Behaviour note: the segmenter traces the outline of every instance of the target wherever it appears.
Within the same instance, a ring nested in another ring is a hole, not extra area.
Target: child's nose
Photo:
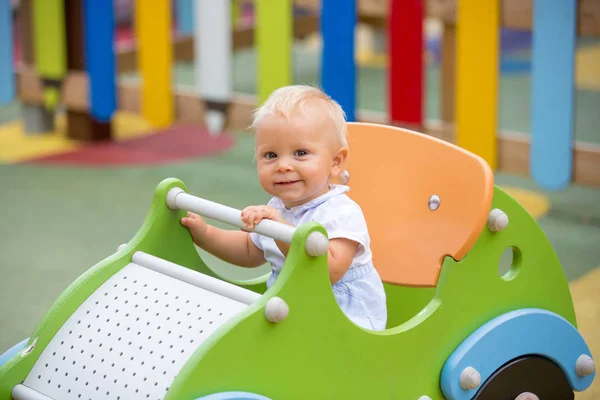
[[[280,172],[285,172],[293,170],[293,167],[291,163],[285,160],[280,160],[277,166],[277,170]]]

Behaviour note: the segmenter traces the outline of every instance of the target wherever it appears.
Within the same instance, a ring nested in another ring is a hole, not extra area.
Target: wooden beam
[[[33,24],[32,20],[33,6],[33,0],[22,0],[18,9],[19,38],[22,62],[30,65],[34,65],[33,36]]]
[[[533,0],[501,0],[501,13],[502,17],[500,23],[503,28],[531,31],[533,18]],[[583,36],[600,36],[600,2],[597,0],[578,0],[578,11],[577,15],[578,25],[578,35]],[[455,24],[456,20],[456,4],[457,0],[427,0],[427,12],[428,16],[442,20],[444,23]]]
[[[83,84],[81,78],[86,76],[80,74],[86,70],[85,61],[85,50],[84,13],[84,0],[65,0],[65,12],[67,47],[67,66],[70,71],[75,71],[80,72],[79,77],[79,84],[69,86],[68,91],[64,91],[66,96],[80,96],[82,93],[78,91],[85,87],[85,95],[87,99],[87,78]],[[97,122],[89,113],[89,108],[81,109],[74,109],[66,107],[67,127],[67,137],[75,140],[86,141],[102,141],[111,139],[111,122]]]
[[[502,9],[502,15],[501,26],[514,29],[531,30],[533,0],[503,0],[501,5]],[[579,0],[578,21],[578,34],[588,36],[600,36],[600,1],[594,0]],[[294,36],[299,39],[320,30],[319,22],[320,0],[294,0],[295,6],[301,6],[313,11],[316,15],[305,15],[294,18]],[[359,11],[358,17],[359,21],[378,28],[383,28],[387,26],[387,0],[357,0]],[[456,0],[426,0],[426,16],[440,19],[446,25],[455,25]],[[118,51],[117,63],[119,73],[137,71],[137,48],[134,41],[127,45],[121,45]],[[190,62],[194,61],[193,37],[187,36],[173,39],[174,59],[180,62]],[[250,27],[235,29],[232,39],[234,51],[253,46],[254,40],[254,29]],[[240,0],[240,3],[252,3],[254,0]]]
[[[529,140],[527,135],[507,132],[499,132],[498,145],[498,171],[513,173],[529,177]],[[574,142],[574,172],[573,179],[575,183],[600,187],[600,146]],[[194,87],[176,87],[175,101],[176,121],[203,124],[204,103],[196,97]],[[62,87],[61,102],[68,108],[86,111],[88,106],[87,87],[87,78],[84,72],[69,72]],[[256,96],[242,95],[234,95],[230,111],[229,130],[245,130],[251,125],[251,113],[258,104]],[[33,103],[42,104],[43,100],[41,85],[33,69],[25,66],[18,66],[17,71],[17,88],[19,97]],[[135,83],[119,83],[118,102],[120,110],[140,114],[141,107],[140,86]],[[447,141],[454,143],[454,123],[440,121],[426,121],[424,132]],[[357,113],[357,121],[388,124],[388,118],[385,113],[360,110]]]
[[[441,112],[442,120],[448,122],[454,122],[455,114],[455,108],[454,104],[455,94],[455,87],[456,39],[456,26],[444,23],[443,28],[441,54],[441,66],[440,70],[442,90],[441,91]]]
[[[83,71],[70,71],[67,75],[61,87],[61,92],[60,103],[69,109],[80,111],[87,111],[89,106],[88,99],[87,74]],[[33,104],[43,104],[43,90],[41,81],[38,77],[34,68],[26,65],[21,64],[17,66],[17,92],[20,100]]]
[[[118,50],[117,63],[119,73],[137,71],[137,45],[133,42],[125,46],[122,45]],[[192,36],[186,36],[173,39],[174,60],[181,62],[192,62],[194,59],[194,45]],[[318,16],[309,15],[298,17],[294,19],[294,36],[297,38],[303,38],[311,33],[319,31],[319,20]],[[250,27],[235,29],[232,36],[232,43],[234,51],[244,48],[252,47],[254,43],[254,29]]]
[[[502,14],[501,27],[525,30],[532,30],[533,0],[503,0],[501,6]],[[578,34],[582,36],[600,36],[600,0],[578,0]],[[457,0],[426,0],[426,16],[441,19],[444,23],[452,24],[456,23],[456,8]],[[357,0],[359,17],[385,20],[387,16],[388,0]],[[318,13],[322,0],[294,0],[295,5],[303,7]],[[242,0],[246,2],[253,2],[250,0]]]
[[[502,0],[502,10],[503,16],[502,21],[502,25],[506,28],[525,30],[531,30],[533,18],[533,0]],[[580,36],[600,36],[600,2],[597,0],[578,0],[577,20],[578,24],[577,34]]]

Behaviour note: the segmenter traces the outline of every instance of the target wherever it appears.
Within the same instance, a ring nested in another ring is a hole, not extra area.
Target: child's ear
[[[345,169],[344,167],[348,156],[349,150],[347,147],[341,147],[335,154],[334,156],[332,168],[333,183],[345,184],[345,180],[341,175]]]
[[[349,150],[347,147],[341,147],[336,153],[333,160],[333,167],[340,170],[344,168],[343,167],[346,161],[348,156]]]

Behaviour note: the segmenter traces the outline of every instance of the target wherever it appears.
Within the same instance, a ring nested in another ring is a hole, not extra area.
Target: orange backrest
[[[374,264],[385,282],[393,284],[418,287],[435,287],[443,260],[448,255],[459,261],[474,244],[485,225],[490,210],[494,187],[493,171],[483,159],[457,146],[428,135],[392,126],[363,123],[348,123],[348,137],[349,147],[348,170],[350,175],[348,195],[359,204],[365,215],[370,233]],[[430,197],[439,196],[439,208],[430,210]]]

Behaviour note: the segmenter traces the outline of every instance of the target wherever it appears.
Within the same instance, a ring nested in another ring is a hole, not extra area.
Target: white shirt
[[[350,188],[342,185],[333,185],[328,192],[308,202],[288,209],[283,204],[279,198],[273,197],[267,204],[278,210],[284,219],[296,227],[307,222],[318,222],[326,229],[329,239],[346,238],[359,243],[357,251],[348,270],[340,280],[332,285],[333,293],[338,304],[346,316],[357,325],[367,329],[382,330],[386,328],[387,319],[386,296],[384,286],[372,262],[372,254],[370,248],[370,239],[364,214],[359,206],[345,194]],[[273,271],[267,282],[267,287],[271,287],[276,280],[285,262],[285,258],[276,245],[274,239],[251,232],[251,239],[256,246],[264,252],[265,259],[270,263]]]
[[[350,268],[371,263],[372,255],[370,248],[370,239],[364,214],[358,204],[349,198],[345,193],[351,189],[347,186],[341,185],[333,185],[327,193],[305,203],[288,209],[279,198],[273,197],[267,204],[280,212],[282,218],[296,227],[308,222],[318,222],[327,230],[329,239],[340,238],[346,238],[358,242],[359,246]],[[275,243],[274,239],[256,233],[250,232],[251,239],[256,246],[264,252],[265,259],[271,264],[273,270],[279,272],[284,264],[285,258]]]

